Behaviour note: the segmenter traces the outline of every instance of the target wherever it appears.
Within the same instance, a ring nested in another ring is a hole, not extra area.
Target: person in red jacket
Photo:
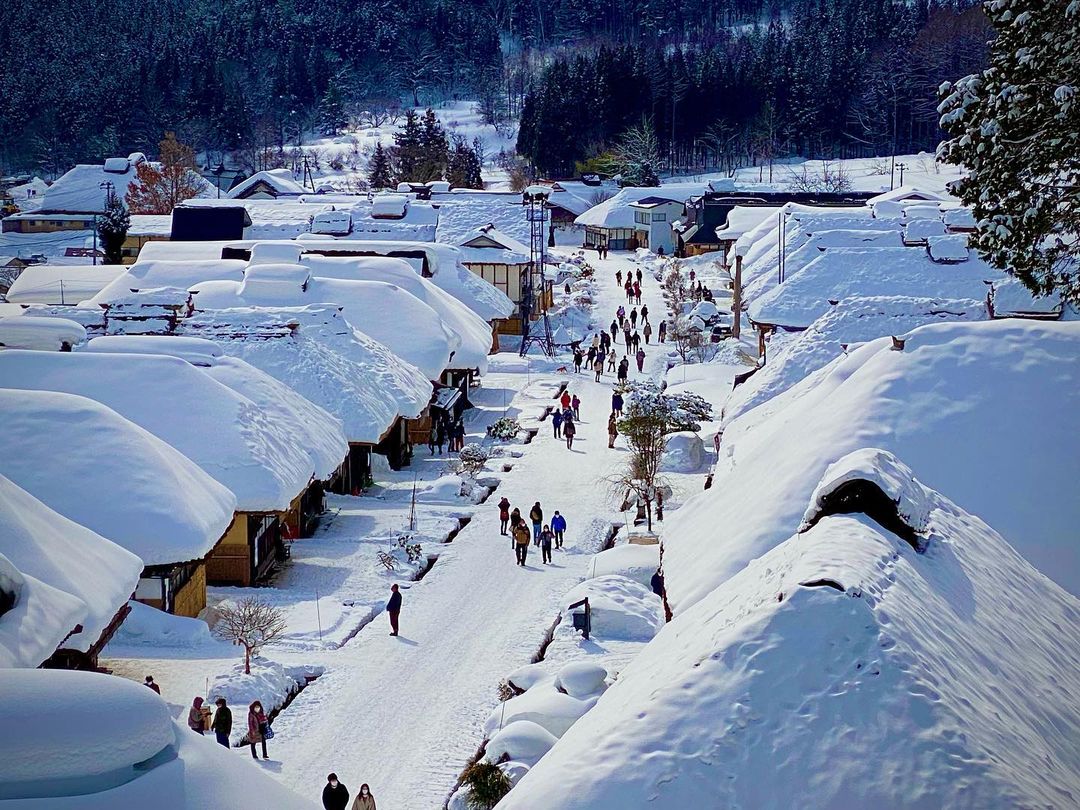
[[[561,396],[560,400],[563,410],[569,408],[571,404],[571,396],[568,391],[564,390]]]

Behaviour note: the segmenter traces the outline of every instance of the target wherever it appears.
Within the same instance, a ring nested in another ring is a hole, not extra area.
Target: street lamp
[[[111,181],[104,181],[99,184],[99,188],[106,191],[105,204],[105,209],[107,209],[111,203],[112,197],[115,187]],[[92,264],[96,266],[98,239],[99,218],[95,215],[94,219]]]
[[[899,170],[899,184],[902,188],[904,181],[904,172],[907,167],[905,163],[899,161],[896,165]]]

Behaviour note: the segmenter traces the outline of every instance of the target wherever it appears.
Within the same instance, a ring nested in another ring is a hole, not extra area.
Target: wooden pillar
[[[732,335],[736,340],[740,338],[741,314],[741,295],[742,273],[742,256],[737,254],[735,262],[735,273],[733,281],[732,310],[733,318]]]

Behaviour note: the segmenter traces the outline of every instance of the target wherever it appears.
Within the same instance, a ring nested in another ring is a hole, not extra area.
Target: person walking
[[[624,285],[624,290],[626,294],[627,299],[627,303],[633,303],[633,285],[628,277],[628,279]]]
[[[635,282],[633,286],[633,292],[634,302],[639,305],[641,304],[641,288],[639,282]]]
[[[570,407],[571,395],[565,388],[560,398],[561,405],[564,410]]]
[[[553,538],[553,534],[549,526],[545,524],[540,536],[540,546],[542,554],[542,560],[543,564],[551,564],[551,559],[552,546]]]
[[[398,636],[399,632],[399,618],[402,602],[402,598],[399,587],[396,583],[391,586],[391,595],[386,605],[386,609],[388,614],[391,627],[391,636]]]
[[[598,353],[600,357],[606,356],[610,343],[611,338],[607,331],[605,330],[600,332],[600,344]]]
[[[617,334],[618,328],[617,320],[614,318],[610,326],[611,341],[614,341]]]
[[[628,375],[628,360],[624,357],[620,362],[617,373],[619,382],[624,383],[626,382]]]
[[[608,366],[607,370],[613,372],[616,370],[616,366],[617,356],[616,352],[613,347],[608,354]]]
[[[643,334],[646,344],[649,344],[652,333],[652,328],[650,323],[646,322],[643,329]]]
[[[510,529],[511,535],[513,535],[514,530],[519,525],[523,523],[519,508],[515,507],[511,512],[510,517]],[[513,536],[512,537],[512,548],[514,545],[514,541]]]
[[[663,599],[664,593],[664,577],[660,568],[658,568],[652,576],[650,583],[652,591]]]
[[[641,316],[644,323],[649,323],[648,315],[649,313],[648,306],[644,305],[641,309]]]
[[[689,279],[692,285],[694,283],[696,276],[696,271],[692,268],[689,272]]]
[[[498,504],[500,521],[500,535],[507,536],[507,528],[510,516],[510,503],[504,495]]]
[[[443,451],[443,445],[446,443],[447,431],[445,420],[439,419],[436,425],[436,444],[438,448],[439,455],[441,456]]]
[[[593,332],[591,342],[591,346],[594,350],[594,351],[598,349],[600,344],[601,338],[601,332]]]
[[[646,355],[645,351],[639,348],[635,356],[636,356],[637,366],[639,373],[643,373],[643,366]]]
[[[260,701],[256,700],[250,704],[247,721],[248,729],[247,737],[253,759],[258,759],[256,752],[256,743],[261,743],[263,759],[268,760],[266,741],[269,730],[269,724]]]
[[[566,530],[566,521],[564,515],[563,517],[557,509],[552,517],[551,528],[555,541],[555,547],[560,550],[563,546],[564,534]]]
[[[154,691],[159,695],[161,694],[160,688],[155,682],[153,676],[149,675],[146,675],[144,681],[144,685]]]
[[[632,328],[636,329],[637,325],[638,317],[638,311],[636,307],[633,307],[630,312],[630,319]]]
[[[555,409],[552,414],[552,418],[553,434],[554,438],[561,438],[562,414],[561,410]]]
[[[522,521],[513,530],[513,535],[515,547],[517,564],[520,566],[525,566],[530,540],[530,534],[528,529]]]
[[[616,275],[617,284],[621,286],[622,284],[622,273],[621,269],[617,269],[615,276]]]
[[[581,402],[576,393],[572,398],[571,403],[571,407],[575,420],[580,421],[580,412],[579,410]]]
[[[618,391],[614,391],[611,400],[612,414],[622,415],[624,400],[622,393]]]
[[[573,353],[573,360],[575,373],[580,373],[583,359],[581,351],[579,349],[575,349]]]
[[[613,448],[618,434],[617,421],[616,415],[614,412],[609,415],[608,424],[608,429],[609,449]]]
[[[643,277],[642,271],[639,267],[636,271],[636,280],[639,285],[642,281]]]
[[[636,331],[631,335],[631,344],[632,348],[635,352],[639,349],[641,340],[640,334]]]
[[[623,336],[624,350],[624,354],[629,354],[631,343],[631,335],[629,322],[627,321],[624,326]]]
[[[190,729],[202,735],[209,726],[209,718],[210,712],[209,708],[203,708],[204,699],[200,696],[196,696],[188,712],[187,723]]]
[[[225,697],[218,697],[215,702],[216,708],[211,727],[215,734],[217,742],[226,748],[230,748],[230,738],[233,720],[231,711],[228,707]]]
[[[667,324],[666,320],[662,320],[659,326],[658,331],[658,340],[661,344],[665,343],[666,339],[667,328]]]
[[[530,520],[532,521],[533,533],[533,539],[535,544],[539,546],[539,542],[543,517],[543,511],[540,502],[536,500],[530,512]]]
[[[324,787],[322,794],[322,803],[325,810],[348,810],[348,800],[350,795],[346,786],[338,780],[336,773],[330,773],[327,778],[327,783]]]
[[[586,364],[588,368],[592,368],[596,357],[597,351],[597,346],[590,346],[587,353],[586,360]]]
[[[596,358],[593,364],[593,368],[595,375],[595,382],[600,382],[604,369],[604,360],[602,355]]]
[[[576,432],[576,426],[572,420],[566,423],[564,427],[564,436],[566,440],[566,445],[568,450],[572,448],[573,439]]]
[[[356,796],[351,810],[377,810],[376,804],[373,796],[367,783],[361,785],[359,793]]]

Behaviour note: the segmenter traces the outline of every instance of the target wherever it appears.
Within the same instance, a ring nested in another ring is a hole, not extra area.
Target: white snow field
[[[170,717],[166,703],[150,689],[124,679],[93,673],[51,670],[0,669],[0,714],[8,731],[0,740],[0,805],[6,810],[116,810],[123,809],[189,810],[193,808],[271,808],[288,810],[314,807],[312,803],[289,790],[254,765],[231,755],[210,737],[200,737]]]
[[[874,807],[898,808],[1072,806],[1080,795],[1080,718],[1074,697],[1080,685],[1079,602],[1024,561],[992,528],[935,492],[914,483],[912,470],[894,462],[928,508],[927,551],[923,554],[864,514],[823,516],[813,528],[782,541],[676,616],[625,670],[592,711],[580,719],[498,807],[502,808],[707,808]]]
[[[0,557],[10,566],[0,576],[0,589],[23,601],[13,579],[30,580],[28,598],[19,610],[0,614],[0,667],[37,667],[59,647],[87,652],[96,642],[135,589],[144,566],[141,559],[98,534],[59,514],[0,474]],[[41,609],[35,612],[36,602]]]

